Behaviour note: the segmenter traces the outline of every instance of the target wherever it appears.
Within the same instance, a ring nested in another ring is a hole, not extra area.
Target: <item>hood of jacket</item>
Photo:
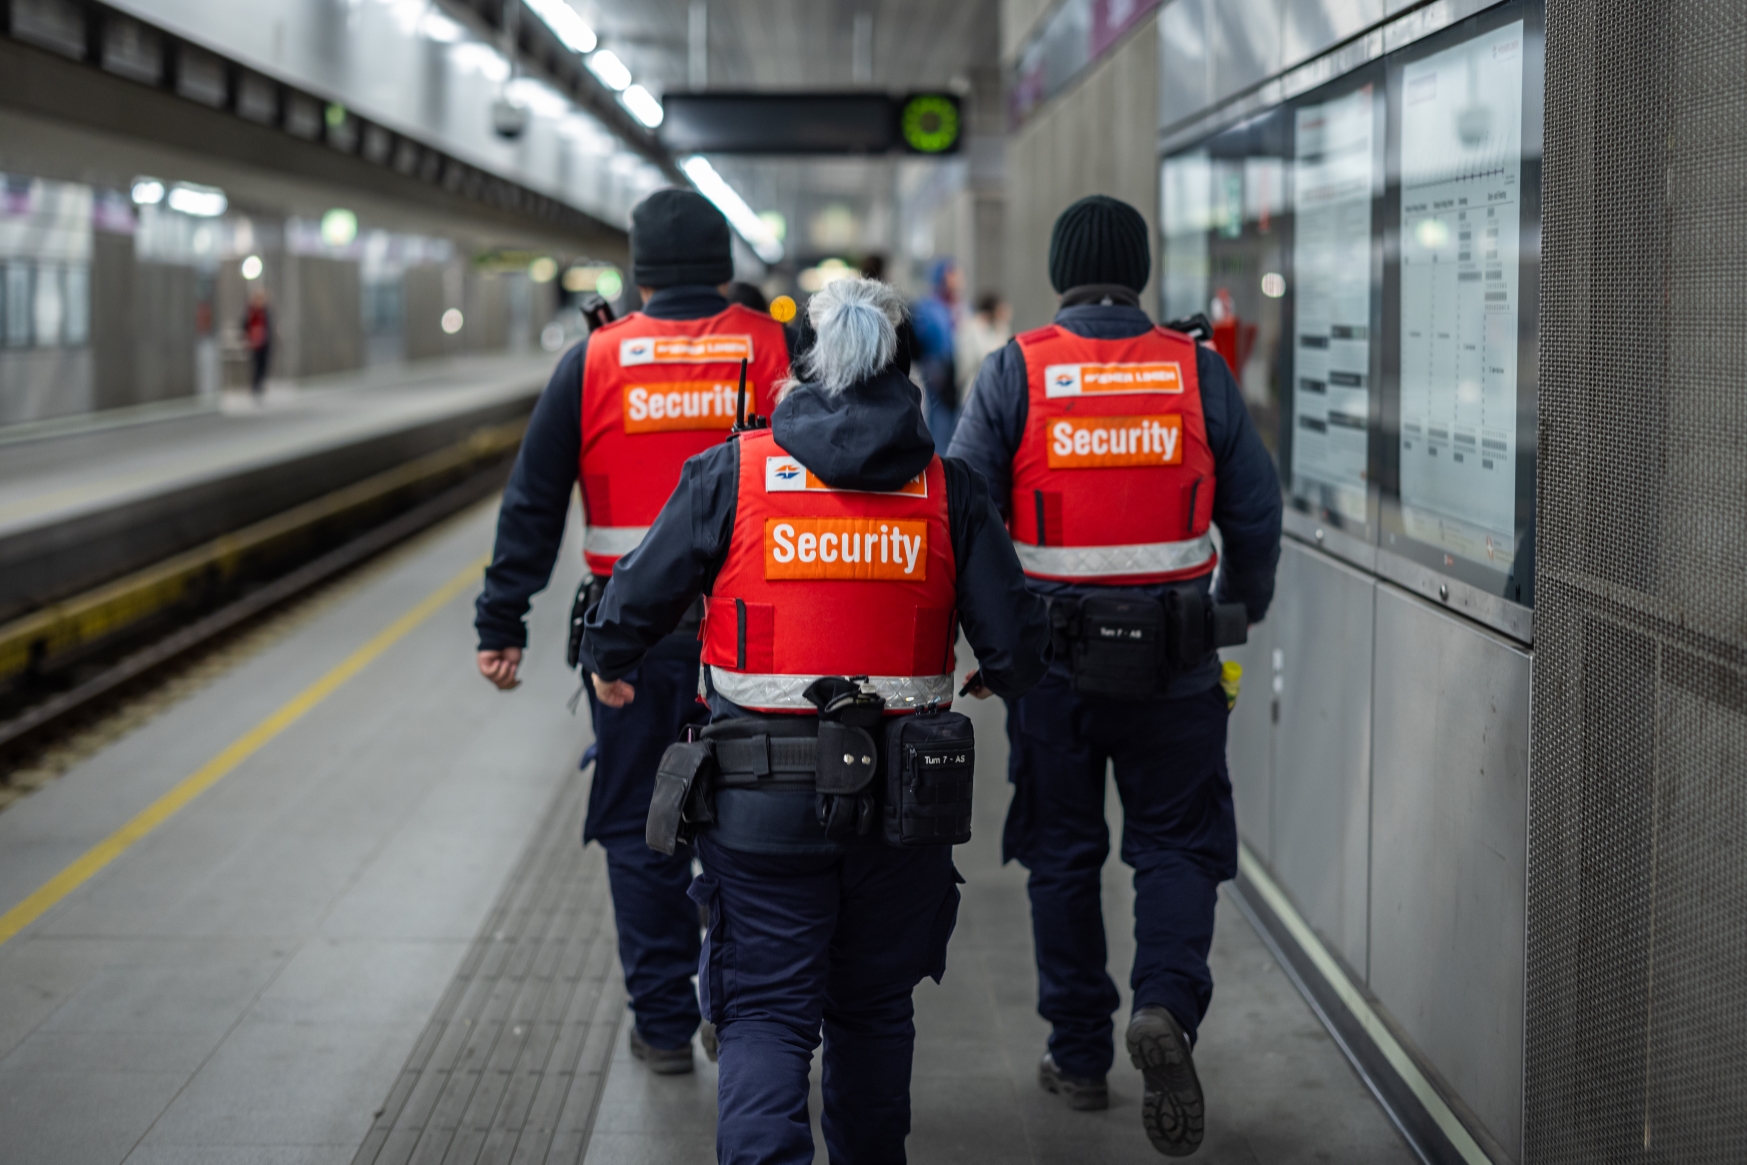
[[[921,413],[919,391],[905,375],[890,367],[836,394],[828,394],[817,387],[804,384],[793,388],[773,412],[771,423],[775,441],[828,485],[838,489],[888,491],[896,489],[925,469],[935,453],[934,442]]]

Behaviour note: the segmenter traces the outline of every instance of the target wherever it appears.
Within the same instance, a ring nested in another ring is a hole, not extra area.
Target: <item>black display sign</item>
[[[896,96],[878,93],[669,93],[663,99],[665,116],[658,134],[662,146],[675,153],[730,153],[771,155],[876,154],[899,152],[922,156],[949,156],[960,151],[964,124],[961,98],[949,93],[922,92]]]

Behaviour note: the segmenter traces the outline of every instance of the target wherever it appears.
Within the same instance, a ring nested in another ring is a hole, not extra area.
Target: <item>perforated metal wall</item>
[[[1525,1157],[1528,1162],[1735,1162],[1747,1159],[1747,6],[1736,0],[1548,0],[1539,422],[1537,626],[1530,814],[1526,1029]]]

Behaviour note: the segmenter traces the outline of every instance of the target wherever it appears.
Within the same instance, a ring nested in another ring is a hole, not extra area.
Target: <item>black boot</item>
[[[634,1024],[629,1033],[629,1047],[634,1057],[646,1063],[652,1072],[663,1075],[687,1074],[694,1070],[692,1047],[689,1041],[682,1047],[673,1049],[658,1049],[648,1043]]]
[[[1108,1109],[1107,1083],[1104,1077],[1087,1078],[1071,1077],[1062,1073],[1050,1053],[1046,1052],[1039,1064],[1038,1077],[1040,1086],[1047,1091],[1065,1098],[1070,1108],[1079,1111],[1095,1111]]]
[[[1162,1007],[1142,1007],[1133,1014],[1126,1035],[1126,1044],[1134,1066],[1144,1073],[1145,1087],[1142,1115],[1143,1126],[1154,1148],[1166,1156],[1186,1157],[1198,1150],[1204,1135],[1204,1101],[1186,1035],[1175,1017]]]

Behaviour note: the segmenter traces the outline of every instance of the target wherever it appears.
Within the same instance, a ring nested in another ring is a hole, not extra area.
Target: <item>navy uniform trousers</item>
[[[910,1085],[914,1037],[912,992],[921,979],[944,974],[947,943],[956,922],[960,892],[949,846],[898,849],[869,844],[832,855],[761,854],[726,848],[707,832],[697,840],[704,871],[693,887],[692,896],[709,910],[709,923],[699,973],[699,998],[720,1036],[717,1153],[721,1165],[809,1165],[816,1157],[808,1116],[809,1064],[823,1032],[822,1129],[832,1165],[902,1165],[910,1122]]]
[[[709,710],[696,701],[700,645],[693,639],[672,635],[658,643],[625,679],[635,687],[635,700],[619,710],[600,704],[587,688],[595,736],[593,781],[582,841],[599,841],[605,850],[622,967],[636,1025],[649,1045],[666,1050],[687,1045],[699,1024],[699,1010],[692,977],[697,971],[701,940],[698,911],[686,895],[693,876],[689,849],[668,857],[649,848],[645,839],[647,814],[659,761],[666,747],[680,737],[686,724],[706,722]]]
[[[1130,981],[1134,1007],[1164,1006],[1193,1040],[1211,999],[1212,981],[1208,965],[1218,883],[1236,876],[1238,840],[1225,754],[1228,708],[1218,686],[1193,696],[1132,701],[1086,698],[1073,693],[1066,671],[1056,666],[1043,681],[1009,706],[1010,779],[1015,787],[1004,838],[1004,857],[1027,867],[1039,983],[1039,1014],[1053,1026],[1048,1048],[1064,1075],[1102,1077],[1113,1064],[1113,1018],[1121,999],[1109,973],[1099,882],[1109,850],[1105,797],[1107,761],[1112,764],[1124,812],[1120,856],[1134,871],[1136,953]]]

